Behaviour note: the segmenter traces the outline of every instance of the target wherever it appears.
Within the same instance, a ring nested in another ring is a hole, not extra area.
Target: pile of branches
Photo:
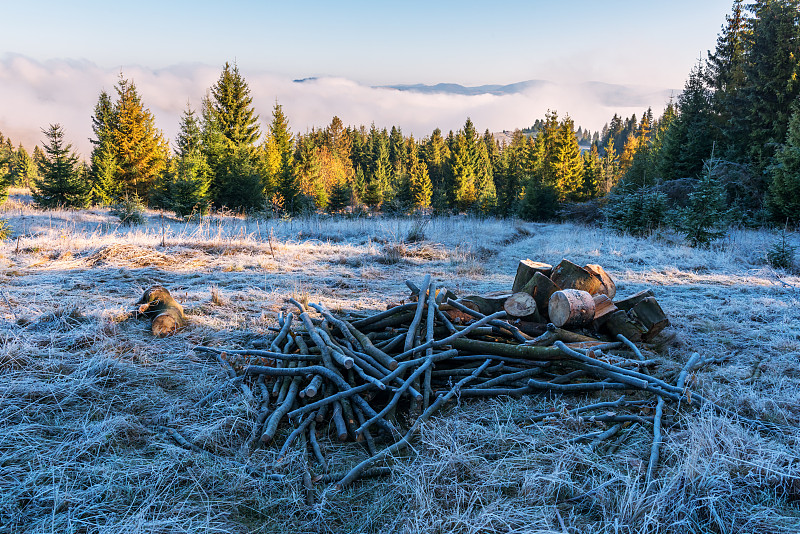
[[[254,348],[229,349],[198,346],[193,350],[212,356],[228,370],[229,381],[196,403],[199,408],[214,400],[226,387],[237,386],[253,405],[259,406],[249,442],[249,447],[280,447],[275,468],[281,467],[292,447],[302,447],[306,487],[312,494],[313,482],[334,482],[341,488],[363,477],[389,473],[385,461],[407,449],[419,427],[454,399],[545,394],[581,394],[614,390],[637,393],[635,401],[624,397],[563,412],[530,415],[532,421],[576,415],[603,426],[597,431],[574,439],[595,446],[634,424],[652,426],[654,438],[646,477],[651,480],[658,463],[662,438],[661,426],[665,403],[695,409],[709,404],[718,414],[734,415],[696,392],[690,392],[685,381],[689,373],[718,360],[692,355],[674,384],[651,375],[647,369],[657,363],[646,358],[638,346],[622,334],[610,335],[591,331],[591,327],[569,330],[543,322],[538,336],[522,331],[518,325],[524,324],[504,309],[485,314],[475,308],[476,297],[459,298],[427,277],[419,286],[407,281],[412,293],[412,302],[396,305],[380,313],[335,315],[320,304],[304,305],[291,298],[288,302],[297,310],[281,315],[274,336],[254,342]],[[331,435],[331,439],[363,444],[369,456],[347,472],[331,473],[319,440],[321,434]],[[775,431],[770,424],[738,418],[760,429]],[[178,442],[188,444],[174,429],[169,431]]]

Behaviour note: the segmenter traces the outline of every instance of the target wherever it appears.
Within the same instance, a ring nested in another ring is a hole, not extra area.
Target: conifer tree
[[[40,178],[34,182],[33,199],[36,204],[45,208],[67,207],[82,208],[89,204],[89,188],[85,178],[81,176],[78,156],[72,149],[72,145],[67,143],[64,138],[64,131],[60,124],[51,124],[48,129],[42,131],[47,139],[43,145],[45,157],[39,170]]]
[[[746,83],[747,42],[750,38],[750,30],[743,0],[734,0],[730,16],[726,14],[726,23],[717,39],[715,51],[709,53],[704,74],[707,85],[713,91],[712,104],[715,116],[714,127],[718,132],[715,136],[722,143],[725,157],[733,161],[742,161],[749,149],[748,144],[749,133],[745,123],[745,114],[746,106],[743,100],[742,90]]]
[[[165,170],[168,156],[168,147],[160,130],[155,127],[154,116],[144,105],[134,83],[121,75],[115,88],[118,96],[113,106],[106,92],[101,93],[92,121],[94,133],[91,174],[94,182],[94,191],[102,202],[113,203],[127,197],[143,199],[147,197],[156,178]]]
[[[472,209],[478,198],[476,186],[476,177],[470,142],[464,131],[459,131],[455,137],[452,152],[452,162],[451,166],[455,188],[455,202],[458,209],[464,211]]]
[[[219,78],[210,90],[208,114],[207,120],[212,122],[216,129],[225,136],[231,148],[253,148],[260,136],[260,130],[258,124],[258,118],[253,107],[249,87],[240,73],[236,63],[232,66],[226,62]]]
[[[211,170],[202,151],[201,142],[202,136],[199,121],[193,110],[188,105],[182,116],[179,132],[176,141],[176,156],[172,158],[164,175],[157,183],[152,196],[155,205],[174,211],[177,216],[202,215],[207,213],[210,200],[208,193],[210,184]]]
[[[25,148],[20,143],[11,159],[11,167],[10,178],[14,184],[25,187],[30,187],[32,183],[38,176],[36,165],[34,161]]]
[[[252,209],[262,206],[264,199],[264,185],[268,180],[260,174],[256,144],[260,136],[257,116],[252,105],[249,87],[236,66],[226,63],[220,76],[203,101],[202,111],[203,127],[203,149],[212,172],[211,194],[215,205],[237,209]],[[260,186],[256,188],[254,177],[259,177]]]
[[[773,219],[778,222],[787,222],[794,224],[800,222],[800,111],[795,111],[792,116],[789,125],[786,141],[778,150],[776,156],[777,165],[771,168],[772,181],[769,187],[768,205]]]
[[[410,170],[410,189],[413,206],[418,209],[425,209],[430,208],[433,189],[431,181],[429,177],[427,169],[424,162],[416,160]]]
[[[290,130],[288,119],[285,115],[282,106],[276,102],[273,108],[272,120],[269,126],[269,132],[264,144],[267,163],[267,169],[265,175],[264,191],[268,197],[277,189],[280,189],[282,195],[293,194],[287,184],[293,180],[293,161],[295,149],[293,136]],[[294,205],[294,198],[283,197],[290,205]]]
[[[493,174],[492,162],[488,146],[484,141],[477,144],[476,175],[477,203],[477,208],[482,214],[487,215],[495,211],[497,203],[497,197]]]
[[[592,143],[591,149],[584,154],[583,167],[583,183],[579,199],[586,200],[597,197],[603,182],[602,164],[596,143]]]
[[[699,176],[702,171],[704,161],[711,152],[715,142],[713,124],[713,118],[711,114],[711,94],[705,85],[703,65],[698,64],[692,71],[682,93],[678,97],[676,118],[671,121],[669,129],[665,133],[659,160],[658,172],[661,177],[668,180],[672,179]]]
[[[92,201],[103,204],[112,204],[123,197],[123,188],[121,183],[117,181],[117,171],[116,154],[113,143],[112,134],[114,115],[114,105],[106,91],[101,91],[92,118],[92,129],[95,137],[89,140],[93,146],[90,158],[91,163],[90,176],[92,187]]]
[[[696,182],[693,192],[689,195],[688,204],[685,208],[679,209],[676,219],[676,228],[685,235],[691,246],[708,246],[712,241],[725,235],[726,231],[724,220],[726,214],[725,205],[725,193],[714,172],[716,164],[712,153],[712,158],[705,162],[703,176]]]
[[[800,0],[756,0],[747,7],[753,15],[747,46],[747,60],[745,64],[746,83],[742,91],[742,100],[747,111],[745,122],[749,137],[749,157],[758,172],[764,171],[770,163],[777,146],[784,142],[793,105],[800,94],[800,61],[797,56],[800,45],[800,25],[798,21],[800,10]]]

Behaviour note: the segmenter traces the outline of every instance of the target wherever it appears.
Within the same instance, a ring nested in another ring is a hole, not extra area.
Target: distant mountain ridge
[[[495,84],[475,86],[465,86],[453,83],[439,83],[434,85],[418,84],[405,84],[378,86],[380,88],[385,88],[429,94],[441,93],[446,94],[455,94],[469,96],[473,96],[485,94],[499,95],[505,95],[521,93],[531,89],[536,89],[548,85],[552,85],[551,82],[544,80],[528,80],[520,82],[504,85]]]

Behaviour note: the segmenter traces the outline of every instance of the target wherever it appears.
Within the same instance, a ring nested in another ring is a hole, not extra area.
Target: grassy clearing
[[[764,258],[775,237],[765,232],[735,231],[720,246],[707,250],[690,249],[667,233],[637,240],[594,228],[452,217],[428,222],[421,240],[418,221],[393,219],[259,221],[225,216],[188,224],[150,211],[144,227],[121,227],[105,210],[40,212],[32,208],[20,190],[0,209],[15,233],[0,251],[0,532],[458,532],[755,533],[800,532],[800,444],[796,435],[775,440],[708,413],[669,415],[659,477],[650,489],[643,485],[652,429],[634,427],[614,454],[567,442],[598,427],[588,421],[530,423],[530,414],[593,402],[595,398],[541,397],[463,403],[425,425],[413,455],[395,462],[391,478],[364,482],[339,493],[320,483],[315,506],[305,506],[299,472],[289,469],[282,483],[251,476],[242,465],[266,469],[278,452],[270,448],[244,450],[255,410],[232,389],[199,410],[193,405],[225,380],[224,370],[189,350],[194,344],[240,345],[268,331],[287,296],[321,302],[333,310],[382,308],[406,297],[405,279],[421,279],[427,272],[459,294],[510,288],[519,257],[556,263],[565,256],[578,263],[601,263],[616,280],[621,296],[652,286],[674,325],[649,348],[663,362],[656,372],[671,381],[693,351],[730,358],[689,378],[697,389],[720,404],[744,415],[800,427],[800,277],[768,268]],[[131,306],[149,284],[164,284],[185,307],[191,324],[173,338],[153,340],[145,324],[127,319]],[[320,438],[333,469],[343,469],[364,457],[365,451]],[[194,443],[216,456],[184,450],[159,430],[165,424],[179,429]]]

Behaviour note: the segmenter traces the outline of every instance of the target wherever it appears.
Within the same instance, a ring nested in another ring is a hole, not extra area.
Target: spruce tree
[[[260,207],[264,200],[264,186],[267,179],[261,175],[256,145],[261,133],[253,106],[249,86],[241,75],[236,64],[226,63],[219,78],[203,101],[202,111],[203,127],[203,150],[212,172],[211,194],[215,204],[239,210]],[[259,188],[255,188],[254,177],[259,179]]]
[[[11,167],[10,178],[15,185],[29,188],[38,175],[36,165],[34,161],[25,148],[20,143],[11,159]]]
[[[418,209],[425,209],[430,208],[433,189],[431,181],[426,167],[424,162],[417,160],[413,164],[410,170],[410,189],[413,206]]]
[[[181,118],[180,128],[176,141],[176,156],[172,158],[165,173],[158,181],[152,195],[154,205],[174,211],[177,217],[207,214],[209,204],[210,168],[201,149],[201,131],[198,119],[193,110],[188,105]]]
[[[777,164],[772,167],[771,171],[772,181],[769,187],[768,206],[773,219],[777,222],[788,222],[794,224],[800,222],[800,111],[794,111],[790,121],[786,141],[778,150],[776,156]]]
[[[485,142],[480,142],[476,145],[477,149],[476,170],[477,206],[478,210],[485,215],[491,214],[495,211],[497,203],[497,197],[493,174],[492,161],[489,152],[489,148]]]
[[[703,175],[696,183],[693,192],[689,195],[688,204],[685,208],[679,209],[676,219],[676,229],[684,234],[691,246],[707,246],[713,241],[725,235],[726,231],[725,219],[726,211],[724,190],[714,173],[716,162],[713,157],[705,162]]]
[[[713,91],[712,104],[715,116],[714,127],[718,132],[714,137],[719,139],[726,158],[733,161],[742,161],[748,151],[748,141],[749,133],[745,123],[746,106],[743,101],[742,90],[746,83],[747,44],[750,31],[743,0],[734,0],[730,16],[726,14],[726,23],[717,39],[715,51],[709,53],[704,74],[707,85]]]
[[[64,138],[64,131],[60,124],[51,124],[48,129],[42,131],[47,139],[43,145],[45,157],[39,170],[40,178],[34,181],[33,199],[36,204],[45,208],[67,207],[82,208],[89,204],[89,187],[81,173],[78,156],[72,149],[72,145],[67,143]]]
[[[239,148],[244,147],[250,148],[254,146],[260,136],[260,130],[258,124],[259,117],[255,114],[249,87],[241,74],[236,63],[232,66],[226,62],[218,80],[210,89],[209,107],[207,120],[212,121],[216,129],[224,135],[231,147]]]
[[[711,94],[704,82],[705,73],[702,64],[698,64],[691,72],[683,91],[678,98],[676,114],[664,136],[658,164],[658,175],[667,180],[690,177],[694,178],[700,175],[705,160],[715,144],[713,121],[711,110]]]
[[[453,176],[455,189],[455,194],[454,194],[456,206],[460,211],[466,211],[473,208],[478,198],[478,192],[476,186],[476,177],[470,141],[467,136],[463,131],[459,131],[455,138],[452,150],[452,158],[451,171]]]
[[[777,146],[784,142],[793,105],[800,93],[798,49],[800,45],[800,27],[798,23],[800,0],[756,0],[747,7],[753,15],[747,45],[747,61],[745,65],[746,83],[742,90],[742,101],[747,112],[745,123],[749,136],[749,157],[757,172],[764,171],[771,162]]]
[[[108,203],[115,203],[125,198],[146,199],[155,180],[165,170],[169,151],[161,131],[156,128],[154,116],[144,105],[134,83],[121,75],[116,87],[117,99],[112,105],[107,94],[102,91],[91,123],[94,133],[91,173],[94,184],[93,191],[98,200]]]
[[[293,180],[293,161],[295,149],[293,136],[290,130],[288,119],[283,112],[283,107],[276,102],[272,114],[272,120],[269,126],[269,132],[264,144],[267,163],[267,168],[264,186],[265,193],[269,197],[277,188],[284,197],[284,201],[291,205],[295,204],[295,198],[285,198],[287,194],[291,195],[299,193],[285,185]]]

